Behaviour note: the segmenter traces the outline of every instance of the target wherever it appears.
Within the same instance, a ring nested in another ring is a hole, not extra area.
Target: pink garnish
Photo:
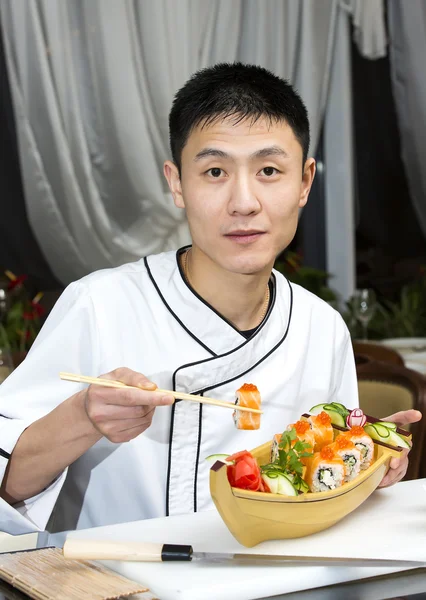
[[[347,426],[351,428],[351,427],[358,426],[362,427],[366,424],[367,419],[362,410],[358,408],[353,410],[352,410],[348,416],[347,417],[346,422]]]

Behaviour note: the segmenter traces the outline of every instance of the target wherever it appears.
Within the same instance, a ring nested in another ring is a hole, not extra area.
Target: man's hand
[[[117,443],[127,442],[136,437],[147,429],[151,424],[156,406],[171,405],[175,399],[171,396],[163,395],[155,391],[157,386],[143,375],[126,368],[120,368],[100,377],[107,379],[112,379],[141,389],[112,388],[90,385],[85,394],[85,408],[87,416],[95,429],[112,442]]]
[[[381,488],[390,486],[400,481],[405,476],[408,466],[408,456],[409,450],[404,450],[401,454],[400,458],[395,457],[391,459],[388,471],[379,486]],[[389,416],[382,420],[396,423],[399,426],[403,428],[405,425],[417,422],[422,418],[422,414],[416,410],[411,409],[406,411],[401,411]]]

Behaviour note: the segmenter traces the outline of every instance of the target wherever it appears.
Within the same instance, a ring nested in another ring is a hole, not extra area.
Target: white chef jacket
[[[151,427],[130,442],[118,444],[103,438],[72,464],[43,492],[13,507],[0,499],[0,530],[16,534],[47,528],[50,532],[92,527],[209,509],[213,506],[209,491],[209,465],[205,458],[214,453],[230,453],[258,446],[282,431],[315,404],[336,401],[350,407],[358,406],[356,373],[349,333],[339,313],[303,288],[288,282],[280,273],[273,271],[270,308],[262,324],[252,337],[247,339],[187,285],[178,261],[182,249],[145,258],[120,267],[96,272],[67,287],[52,311],[25,360],[0,386],[0,482],[7,465],[7,459],[24,429],[82,388],[82,384],[59,380],[60,371],[96,376],[124,366],[144,374],[161,388],[206,395],[233,402],[237,388],[246,383],[254,383],[260,391],[264,413],[259,431],[236,430],[230,410],[209,405],[180,401],[171,406],[156,408]]]

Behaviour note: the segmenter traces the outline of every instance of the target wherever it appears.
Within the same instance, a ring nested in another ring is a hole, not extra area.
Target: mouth
[[[242,244],[252,243],[260,238],[266,232],[258,230],[236,230],[224,235],[226,238],[237,243]]]

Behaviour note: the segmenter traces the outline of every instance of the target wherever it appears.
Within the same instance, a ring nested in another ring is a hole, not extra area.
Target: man
[[[69,286],[58,302],[23,365],[2,385],[0,397],[1,529],[17,534],[47,527],[52,532],[210,509],[207,456],[217,452],[230,453],[260,445],[316,404],[335,400],[351,407],[357,406],[357,384],[350,338],[340,315],[325,303],[272,270],[276,256],[286,248],[295,234],[300,208],[306,204],[315,172],[315,159],[308,158],[309,124],[304,104],[288,84],[260,67],[237,65],[218,65],[195,74],[176,96],[170,116],[170,136],[173,162],[167,160],[163,168],[176,205],[186,210],[193,246],[147,258],[133,264],[95,273]],[[173,397],[157,393],[154,387],[207,395],[233,401],[235,390],[245,382],[257,384],[263,399],[262,425],[259,431],[237,431],[227,409],[182,401],[173,403]],[[59,371],[103,376],[142,388],[138,391],[89,387],[59,381]],[[384,484],[399,480],[406,470],[406,459],[395,463]],[[404,414],[405,421],[419,419],[419,414]]]

